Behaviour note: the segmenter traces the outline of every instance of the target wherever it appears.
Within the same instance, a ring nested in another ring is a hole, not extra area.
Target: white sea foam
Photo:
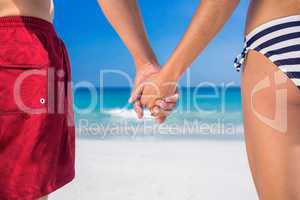
[[[113,109],[109,110],[102,111],[104,112],[102,113],[107,114],[111,116],[112,117],[116,117],[128,119],[137,119],[137,115],[133,109]],[[151,115],[150,111],[146,110],[144,112],[144,118],[148,119],[152,118]]]
[[[187,115],[201,116],[209,116],[213,117],[224,116],[238,116],[238,118],[241,114],[241,112],[225,112],[227,113],[215,112],[204,111],[198,112],[190,112],[177,111],[173,112],[173,115],[179,113]],[[110,115],[113,117],[129,118],[133,118],[135,119],[138,117],[133,109],[107,109],[109,110],[104,110],[103,113],[106,114]],[[152,118],[149,110],[144,110],[144,117],[147,118]]]

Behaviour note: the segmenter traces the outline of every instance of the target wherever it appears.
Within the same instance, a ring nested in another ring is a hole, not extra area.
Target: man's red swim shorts
[[[71,73],[70,64],[65,47],[62,41],[56,34],[52,24],[46,21],[32,17],[0,17],[0,200],[35,200],[52,192],[70,182],[74,177],[75,137],[74,122],[72,106]]]

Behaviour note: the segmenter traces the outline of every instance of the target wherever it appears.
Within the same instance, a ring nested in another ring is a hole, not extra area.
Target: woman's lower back
[[[300,14],[300,0],[252,0],[249,7],[245,33],[248,33],[256,27],[267,22],[272,20],[273,19],[279,18],[292,15],[296,15]]]

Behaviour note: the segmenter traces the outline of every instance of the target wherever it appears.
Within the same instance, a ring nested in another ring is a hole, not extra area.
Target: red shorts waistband
[[[25,27],[35,28],[46,31],[48,33],[56,35],[55,29],[52,23],[49,22],[43,19],[37,18],[38,17],[24,16],[3,16],[5,17],[0,17],[0,28],[13,27],[19,26],[22,27],[22,26]]]

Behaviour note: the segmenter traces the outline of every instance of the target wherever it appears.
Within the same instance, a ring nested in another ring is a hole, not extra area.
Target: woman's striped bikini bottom
[[[270,21],[264,24],[259,26],[249,33],[245,38],[244,49],[242,53],[235,59],[234,63],[237,71],[240,71],[249,50],[254,50],[261,53],[265,56],[281,70],[287,75],[290,80],[294,82],[300,90],[300,15],[295,15],[281,18]]]

